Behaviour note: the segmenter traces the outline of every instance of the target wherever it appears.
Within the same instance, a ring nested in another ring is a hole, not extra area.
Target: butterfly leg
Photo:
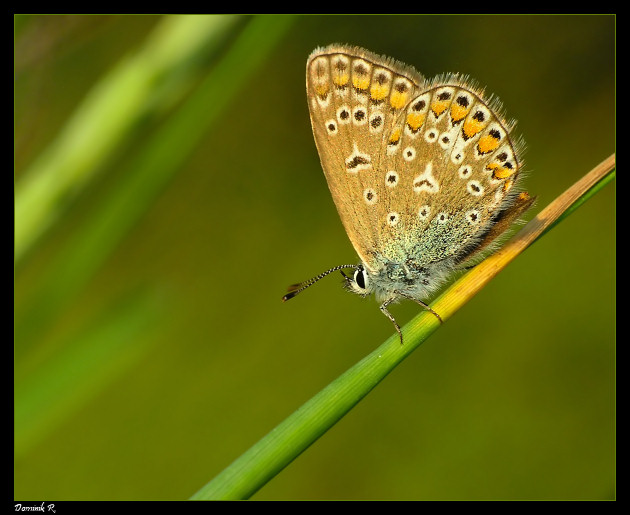
[[[443,321],[439,314],[427,305],[427,304],[420,300],[407,295],[399,291],[394,292],[400,296],[413,301],[417,303],[423,307],[426,310],[433,314],[440,322],[441,323],[443,323]]]
[[[384,315],[388,317],[393,324],[400,338],[401,346],[403,343],[403,336],[400,327],[391,313],[388,311],[387,306],[396,299],[392,298],[385,301],[380,307],[380,309]]]

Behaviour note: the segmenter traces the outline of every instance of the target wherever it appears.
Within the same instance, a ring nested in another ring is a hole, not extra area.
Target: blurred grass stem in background
[[[397,334],[392,335],[388,340],[326,387],[297,410],[191,497],[192,500],[231,499],[247,499],[290,463],[345,415],[402,361],[426,340],[441,325],[435,317],[425,310],[403,328],[405,343],[401,346]],[[615,178],[615,156],[611,155],[551,203],[500,249],[480,263],[441,294],[431,306],[445,321],[465,304],[514,259],[558,221],[573,212],[588,198]]]
[[[124,58],[106,75],[95,86],[78,107],[59,135],[20,178],[15,187],[15,259],[17,264],[39,238],[58,217],[68,198],[78,193],[102,167],[109,157],[124,141],[131,128],[154,106],[160,103],[154,94],[165,80],[177,75],[174,70],[200,57],[201,52],[211,53],[219,48],[238,20],[237,16],[171,16],[163,18],[141,48],[135,53]],[[160,94],[165,95],[173,92],[169,89],[163,89]]]
[[[28,340],[29,335],[54,317],[103,263],[129,230],[137,221],[194,149],[201,137],[238,93],[238,89],[257,68],[290,24],[291,17],[275,18],[260,17],[252,19],[203,81],[166,124],[160,127],[128,163],[118,186],[81,222],[81,226],[50,264],[38,294],[25,320],[17,322],[19,335]],[[16,187],[16,262],[26,246],[26,242],[31,242],[44,230],[35,227],[29,219],[54,217],[55,205],[61,192],[66,192],[74,186],[72,180],[64,182],[66,188],[56,187],[48,189],[49,182],[55,179],[55,171],[66,169],[63,165],[54,164],[35,175],[42,180],[35,182],[32,188],[25,186],[27,193]],[[87,167],[78,167],[83,173],[81,177],[82,182],[89,178]],[[262,32],[266,35],[266,45],[255,44]],[[198,17],[183,16],[181,24]],[[98,120],[91,120],[86,126],[98,126]],[[32,208],[38,215],[24,216]],[[183,30],[176,25],[175,34],[180,35]],[[213,20],[212,15],[198,18]],[[141,55],[153,55],[153,52],[141,52]],[[49,227],[49,222],[42,222],[43,226]],[[104,116],[99,108],[97,116]],[[223,98],[222,102],[215,101],[217,97]],[[42,201],[38,208],[33,206]]]

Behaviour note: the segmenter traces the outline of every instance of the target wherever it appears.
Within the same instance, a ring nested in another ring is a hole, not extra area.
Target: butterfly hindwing
[[[510,193],[516,181],[521,164],[510,137],[510,125],[499,117],[496,102],[491,109],[480,93],[456,76],[448,76],[435,81],[408,104],[405,117],[394,131],[402,133],[397,148],[384,147],[382,151],[385,166],[401,177],[400,187],[393,191],[386,210],[401,216],[395,225],[381,222],[379,248],[386,249],[388,259],[402,261],[411,258],[421,266],[443,260],[458,259],[486,233],[499,214],[510,206],[515,196]]]

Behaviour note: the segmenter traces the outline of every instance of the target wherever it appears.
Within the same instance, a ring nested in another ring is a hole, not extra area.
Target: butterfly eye
[[[354,276],[354,280],[357,285],[362,289],[366,289],[368,282],[368,278],[363,268],[358,268],[355,273]]]

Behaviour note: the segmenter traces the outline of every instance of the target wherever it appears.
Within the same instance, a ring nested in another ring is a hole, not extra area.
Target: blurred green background
[[[611,16],[16,16],[14,73],[16,246],[14,377],[15,429],[14,492],[15,500],[167,500],[186,499],[303,403],[387,338],[393,330],[373,299],[364,300],[344,292],[334,275],[289,303],[280,302],[287,285],[356,258],[330,198],[312,137],[305,95],[305,62],[313,48],[335,42],[353,43],[413,65],[428,78],[443,72],[467,73],[500,98],[526,141],[527,189],[539,197],[530,217],[615,150],[615,18]],[[252,498],[259,499],[612,499],[615,495],[615,183],[611,184],[524,253],[333,428]],[[419,311],[411,302],[391,309],[402,323]]]

